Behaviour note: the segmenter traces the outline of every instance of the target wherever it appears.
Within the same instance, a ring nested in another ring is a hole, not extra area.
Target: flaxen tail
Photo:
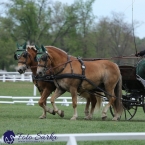
[[[121,115],[123,110],[122,99],[122,77],[121,74],[118,82],[115,88],[115,93],[116,99],[114,103],[116,110],[118,113],[119,114]]]

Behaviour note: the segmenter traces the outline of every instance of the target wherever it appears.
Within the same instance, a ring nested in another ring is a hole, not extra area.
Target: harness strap
[[[85,76],[85,68],[86,68],[82,60],[80,60],[82,59],[78,57],[77,59],[78,59],[81,64],[82,72],[82,76]],[[81,87],[81,85],[83,81],[83,80],[82,78],[78,86],[78,91]]]
[[[39,92],[43,92],[42,91],[38,85],[38,81],[35,79],[36,76],[32,74],[32,78],[34,83],[35,81],[35,86],[36,86]]]
[[[67,63],[65,63],[65,64],[61,70],[57,73],[54,75],[57,75],[62,72],[65,68],[67,64],[68,64],[69,62],[71,69],[71,73],[73,73],[72,67],[71,63],[70,62],[70,58],[68,54],[67,57],[67,61],[68,63]],[[55,78],[54,76],[53,80],[54,79],[58,87],[62,90],[64,90],[59,84]]]
[[[70,65],[71,71],[71,73],[73,73],[73,69],[72,66],[69,55],[68,57],[68,60]]]
[[[86,92],[93,95],[99,95],[101,97],[106,97],[106,96],[101,94],[98,92],[97,92],[94,90],[93,94],[91,89],[91,91],[84,90],[86,91]],[[81,95],[81,94],[80,93],[80,95]],[[98,97],[99,96],[97,96],[97,97]]]
[[[71,74],[67,73],[65,74],[61,74],[54,76],[54,79],[58,79],[67,78],[72,78],[84,80],[88,82],[93,86],[96,88],[94,89],[97,89],[102,92],[103,92],[108,95],[112,97],[113,96],[107,93],[107,92],[100,88],[101,87],[96,86],[96,84],[91,81],[84,76],[85,75],[75,74]]]
[[[68,63],[71,62],[70,59],[69,55],[67,55],[67,63],[65,63],[65,64],[61,70],[54,75],[56,75],[62,72],[65,68]]]
[[[42,81],[47,82],[54,83],[53,79],[54,79],[53,75],[49,75],[41,76],[32,75],[32,79],[36,81]]]

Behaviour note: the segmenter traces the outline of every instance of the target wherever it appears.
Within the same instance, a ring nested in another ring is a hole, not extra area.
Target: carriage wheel
[[[120,118],[120,119],[127,120],[131,120],[134,116],[135,115],[137,110],[137,106],[133,106],[127,107],[123,106],[123,112]],[[112,105],[110,108],[111,115],[114,117],[114,111]]]

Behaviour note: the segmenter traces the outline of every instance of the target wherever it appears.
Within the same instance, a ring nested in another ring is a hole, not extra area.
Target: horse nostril
[[[42,75],[42,72],[39,72],[39,75]]]
[[[18,72],[21,72],[22,70],[23,69],[19,69]]]
[[[17,71],[21,74],[24,72],[22,71],[24,70],[20,69]]]
[[[42,72],[40,71],[38,71],[37,74],[38,76],[42,76]]]

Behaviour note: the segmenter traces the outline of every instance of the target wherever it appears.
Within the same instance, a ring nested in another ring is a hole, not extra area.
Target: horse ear
[[[23,49],[27,49],[26,48],[27,43],[25,42],[23,46]]]
[[[46,48],[42,45],[41,44],[42,51],[47,53]]]
[[[39,49],[39,48],[36,44],[35,47],[38,51]]]
[[[19,50],[20,45],[18,43],[17,42],[17,45],[16,45]]]

